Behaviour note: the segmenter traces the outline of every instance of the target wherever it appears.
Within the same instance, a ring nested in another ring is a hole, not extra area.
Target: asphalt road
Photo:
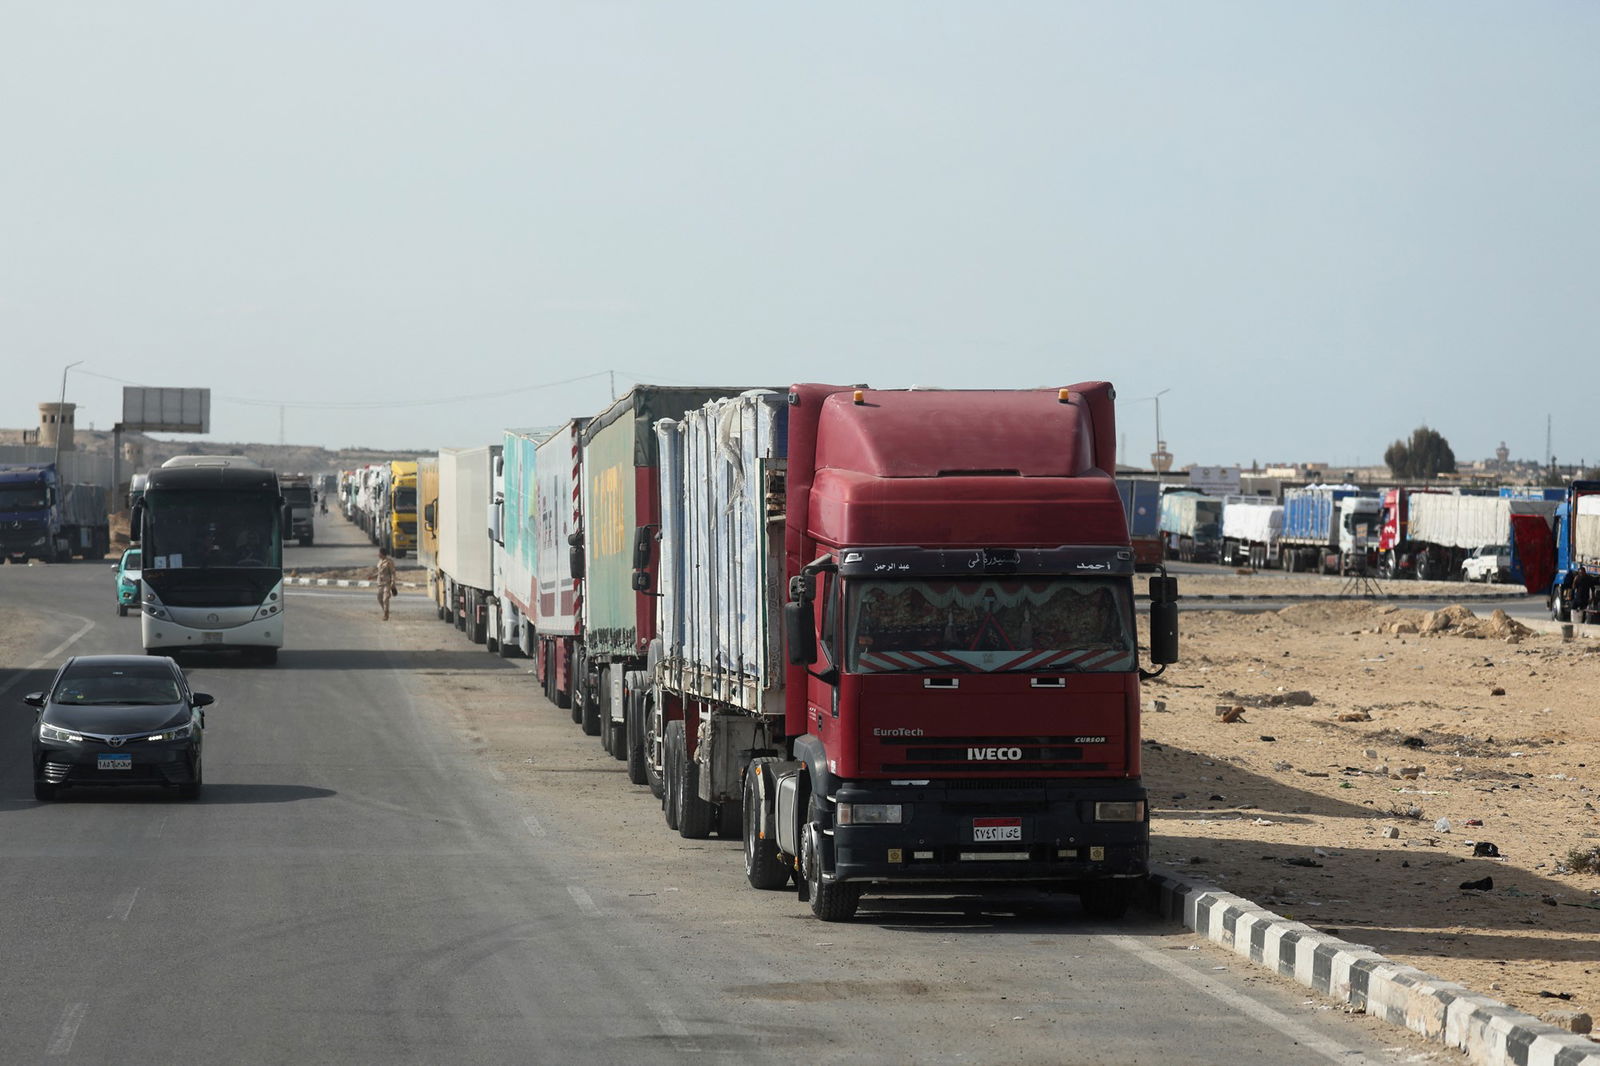
[[[480,1063],[744,1062],[937,1063],[1344,1063],[1413,1061],[1420,1047],[1405,1033],[1317,1005],[1302,988],[1253,969],[1175,927],[1140,915],[1110,926],[1087,921],[1071,902],[1043,911],[1028,901],[949,907],[912,902],[868,904],[854,925],[818,924],[792,896],[744,889],[735,844],[684,841],[665,830],[643,790],[621,786],[601,803],[549,790],[534,800],[507,787],[450,709],[476,687],[525,683],[525,665],[488,655],[434,622],[439,650],[417,650],[360,590],[296,590],[289,595],[288,644],[275,668],[200,657],[183,660],[197,689],[218,697],[208,716],[205,793],[190,804],[162,792],[68,794],[50,805],[31,799],[26,737],[33,713],[20,703],[69,653],[138,652],[138,619],[115,616],[111,574],[103,563],[0,568],[0,806],[1,1055],[7,1062]],[[599,749],[527,683],[526,713],[550,719],[546,756],[581,764]],[[424,625],[432,610],[418,595],[397,601],[397,619]],[[607,837],[562,828],[613,816],[618,828]],[[445,677],[444,699],[418,679]]]

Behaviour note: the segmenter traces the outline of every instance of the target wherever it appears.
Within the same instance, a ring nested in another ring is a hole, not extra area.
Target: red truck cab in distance
[[[1091,914],[1119,915],[1148,863],[1148,809],[1140,774],[1140,673],[1132,581],[1135,561],[1114,473],[1114,392],[1107,382],[1018,391],[881,391],[798,384],[789,393],[785,528],[788,666],[784,708],[790,758],[757,759],[763,824],[775,823],[778,854],[791,862],[819,918],[848,918],[863,890],[889,892],[915,885],[1038,884],[1077,890]],[[1176,660],[1176,584],[1164,575],[1152,580],[1152,658],[1160,664]]]

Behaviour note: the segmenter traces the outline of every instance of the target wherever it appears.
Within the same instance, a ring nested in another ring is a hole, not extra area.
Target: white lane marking
[[[118,898],[108,919],[127,921],[141,888],[135,888],[131,893],[127,893]]]
[[[492,767],[487,771],[490,778],[498,782],[503,783],[507,780],[505,774],[497,768]]]
[[[1283,1014],[1227,987],[1131,937],[1111,935],[1103,938],[1113,946],[1126,951],[1184,981],[1195,988],[1291,1039],[1302,1049],[1313,1052],[1331,1061],[1351,1066],[1366,1066],[1375,1062],[1351,1048],[1323,1035]]]
[[[33,671],[52,661],[70,646],[80,639],[97,624],[92,620],[81,619],[81,616],[70,616],[84,621],[84,625],[54,648],[27,665],[8,682],[0,687],[0,694],[7,692],[21,677],[23,673]]]
[[[77,1032],[86,1016],[88,1007],[87,1003],[74,1003],[67,1006],[64,1011],[60,1022],[46,1052],[49,1056],[65,1056],[70,1050]]]
[[[579,886],[568,886],[567,890],[581,911],[586,915],[592,917],[597,917],[601,915],[601,910],[586,890]]]
[[[690,1037],[687,1027],[666,1004],[658,1002],[647,1002],[646,1006],[655,1016],[663,1032],[674,1041],[677,1050],[685,1052],[695,1052],[701,1049]]]
[[[541,837],[545,836],[546,832],[543,826],[535,816],[529,815],[524,818],[524,824],[529,833],[535,837]]]
[[[153,823],[148,831],[148,835],[154,837],[158,837],[163,835],[168,823],[170,816],[165,816]]]

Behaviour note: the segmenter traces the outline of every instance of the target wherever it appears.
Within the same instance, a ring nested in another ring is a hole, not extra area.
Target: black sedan
[[[52,801],[63,787],[136,785],[173,787],[181,799],[197,799],[202,785],[203,708],[213,703],[211,695],[192,692],[182,670],[167,656],[76,656],[61,666],[48,693],[29,693],[22,700],[39,711],[32,744],[34,794],[39,801]]]

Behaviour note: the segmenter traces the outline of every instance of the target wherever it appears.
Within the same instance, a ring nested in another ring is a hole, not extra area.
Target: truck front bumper
[[[1010,788],[988,781],[899,786],[867,782],[844,783],[835,791],[835,822],[842,803],[855,809],[898,806],[902,821],[889,824],[835,824],[830,827],[835,875],[838,880],[916,883],[989,882],[1073,882],[1145,876],[1149,865],[1148,795],[1139,783],[1012,782]],[[1137,820],[1098,820],[1095,812],[1126,808],[1136,804]]]

